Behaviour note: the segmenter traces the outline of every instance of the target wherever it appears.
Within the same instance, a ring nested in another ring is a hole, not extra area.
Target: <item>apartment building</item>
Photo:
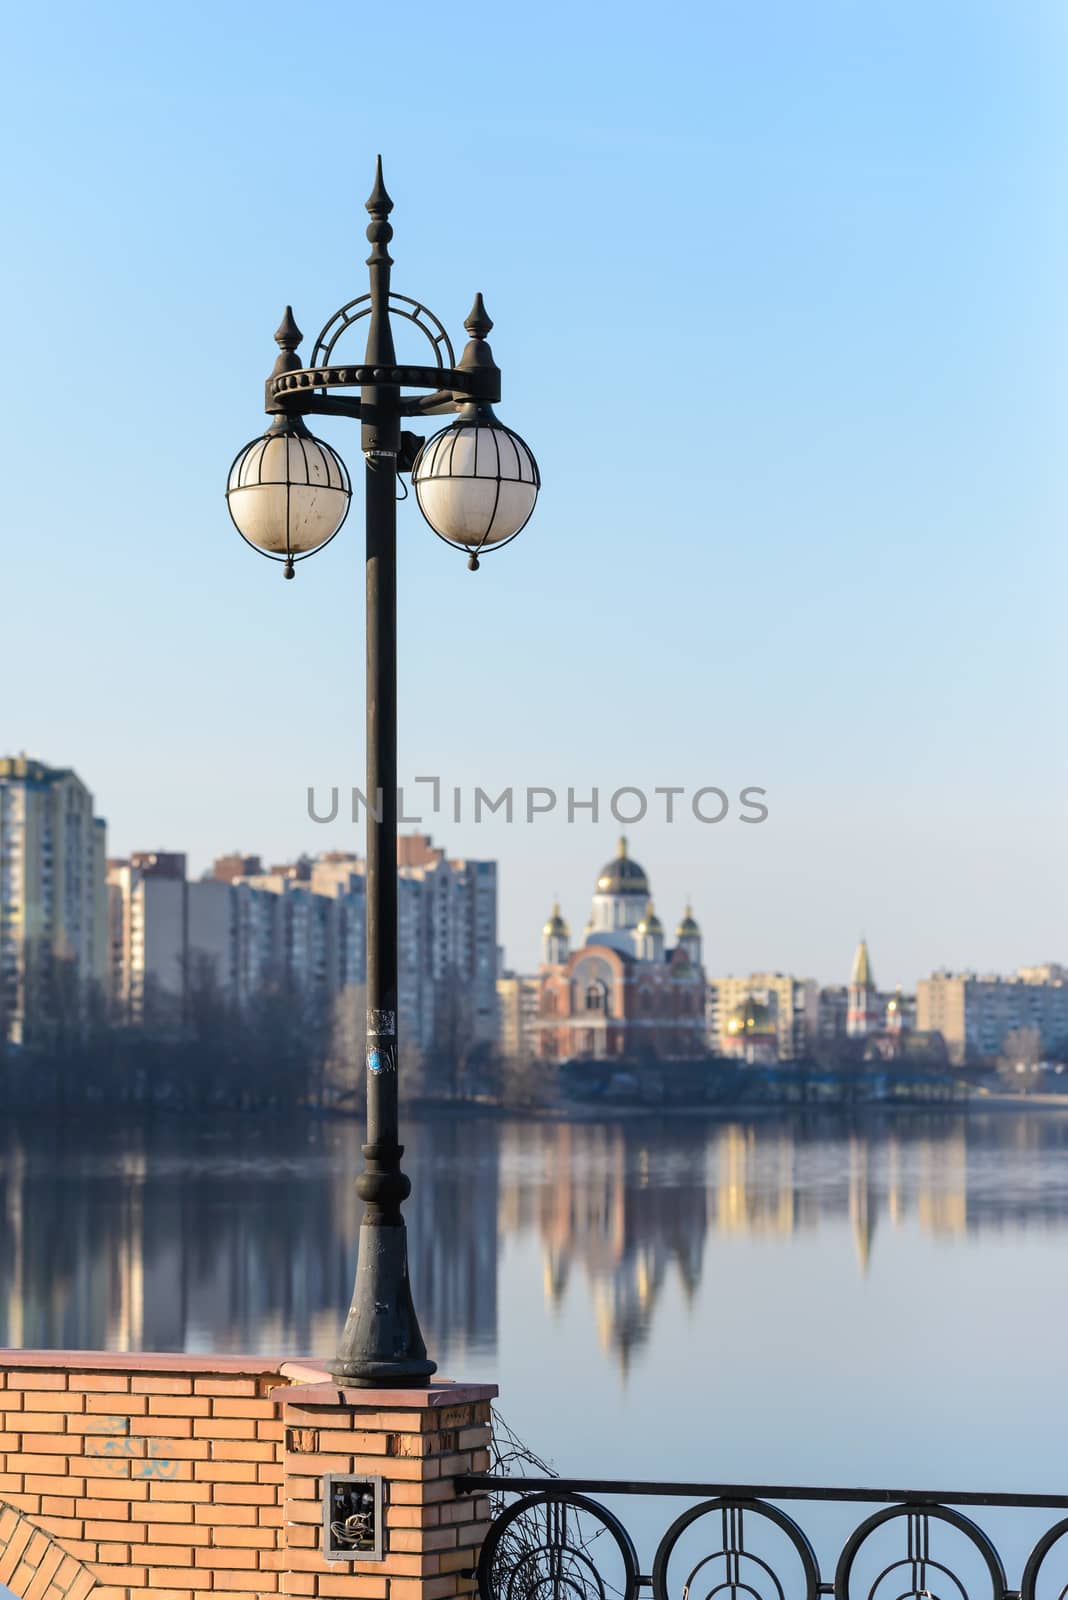
[[[82,1001],[93,987],[105,993],[108,975],[105,822],[94,815],[93,795],[75,772],[22,755],[0,758],[0,1036],[17,1045],[30,1043],[51,1025],[56,983],[72,980]]]
[[[918,1029],[942,1033],[951,1062],[959,1065],[969,1060],[995,1057],[999,1053],[1008,1034],[1023,1027],[1037,1030],[1044,1050],[1062,1049],[1068,1039],[1068,974],[1062,965],[1049,964],[1019,969],[1013,977],[939,971],[917,984],[916,1017]]]
[[[261,857],[235,854],[217,860],[212,877],[187,882],[185,856],[143,851],[110,866],[111,990],[116,1016],[137,1024],[166,1025],[188,1015],[190,984],[210,973],[220,989],[245,1010],[266,985],[281,979],[295,984],[313,1005],[329,1009],[343,991],[366,981],[366,867],[356,855],[333,853],[263,869]],[[398,870],[399,1026],[401,1038],[427,1050],[435,1041],[435,1015],[451,987],[464,993],[474,1043],[492,1043],[497,1031],[496,962],[497,918],[496,863],[450,859],[425,836],[406,836],[400,841]]]

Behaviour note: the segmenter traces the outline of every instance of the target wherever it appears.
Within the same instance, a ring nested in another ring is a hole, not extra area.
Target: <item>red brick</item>
[[[438,1526],[444,1520],[438,1508],[415,1506],[401,1506],[391,1505],[386,1508],[386,1528],[429,1528]]]
[[[81,1539],[83,1532],[83,1523],[76,1518],[69,1518],[43,1514],[38,1514],[37,1521],[53,1538],[62,1539],[66,1542],[72,1539]]]
[[[218,1396],[253,1397],[257,1394],[256,1380],[249,1378],[197,1377],[194,1380],[194,1393]]]
[[[44,1553],[38,1564],[36,1572],[24,1595],[24,1600],[41,1600],[57,1570],[64,1560],[64,1552],[56,1545]]]
[[[214,1499],[216,1503],[222,1505],[231,1504],[256,1506],[261,1505],[270,1505],[275,1503],[275,1492],[273,1488],[253,1483],[234,1484],[231,1482],[221,1481],[215,1490]]]
[[[120,1398],[112,1393],[87,1394],[85,1409],[87,1414],[123,1416],[144,1415],[147,1411],[147,1396],[126,1394]]]
[[[245,1549],[230,1546],[223,1548],[197,1549],[194,1554],[195,1563],[198,1567],[219,1568],[238,1570],[254,1569],[259,1565],[257,1553],[254,1549]]]
[[[260,1420],[274,1419],[276,1415],[276,1407],[271,1401],[263,1399],[237,1398],[229,1396],[217,1396],[211,1401],[212,1415],[229,1418],[248,1418]]]
[[[12,1453],[7,1456],[6,1465],[9,1472],[14,1472],[50,1475],[54,1473],[58,1458],[51,1454],[28,1454]]]
[[[33,1453],[67,1454],[71,1447],[70,1442],[63,1429],[63,1418],[56,1418],[54,1428],[52,1425],[53,1419],[42,1415],[34,1418],[34,1422],[49,1430],[22,1434],[21,1451]]]
[[[388,1549],[390,1553],[429,1553],[435,1551],[455,1550],[457,1543],[457,1534],[455,1528],[410,1530],[398,1529],[388,1535]]]
[[[188,1393],[168,1391],[161,1395],[150,1395],[148,1405],[149,1415],[181,1417],[206,1416],[211,1414],[212,1400],[206,1396],[193,1396]]]
[[[74,1496],[75,1492],[72,1488],[70,1498],[62,1495],[48,1494],[42,1490],[41,1510],[43,1514],[59,1517],[72,1517],[74,1513]],[[27,1484],[27,1488],[32,1489],[35,1485]],[[64,1480],[65,1486],[70,1487],[69,1482]],[[38,1480],[39,1484],[47,1480]]]
[[[148,1494],[148,1485],[146,1481],[118,1479],[114,1481],[104,1478],[95,1480],[92,1486],[94,1496],[106,1500],[144,1500]]]
[[[193,1381],[191,1377],[173,1377],[160,1375],[144,1376],[135,1375],[132,1380],[131,1387],[133,1393],[138,1394],[144,1393],[153,1396],[190,1396],[193,1391]]]
[[[349,1576],[342,1572],[335,1575],[322,1575],[318,1581],[318,1592],[320,1596],[335,1597],[351,1596],[355,1600],[386,1600],[388,1581],[387,1577]]]
[[[130,1388],[130,1376],[119,1373],[101,1373],[99,1374],[71,1374],[69,1385],[70,1391],[89,1393],[128,1393]]]
[[[60,1494],[66,1502],[72,1502],[75,1497],[84,1493],[84,1479],[73,1479],[67,1476],[39,1475],[30,1474],[25,1477],[23,1488],[25,1492],[33,1492],[52,1497]],[[55,1514],[72,1514],[72,1503],[69,1508]]]
[[[67,1386],[67,1374],[63,1372],[33,1371],[11,1371],[8,1375],[8,1388],[12,1390],[49,1391],[65,1390]]]
[[[214,1439],[230,1439],[255,1440],[255,1421],[247,1418],[221,1418],[213,1416],[209,1418],[194,1418],[191,1425],[194,1437],[204,1437]]]
[[[98,1547],[97,1562],[113,1565],[128,1565],[130,1558],[130,1546],[111,1543],[101,1543]]]
[[[259,1572],[249,1573],[237,1571],[214,1572],[213,1596],[225,1596],[229,1594],[274,1594],[278,1592],[278,1580],[276,1576],[261,1570]]]
[[[194,1520],[208,1529],[216,1526],[223,1527],[257,1526],[257,1508],[253,1506],[208,1504],[194,1507]]]
[[[160,1502],[153,1499],[148,1503],[138,1503],[132,1507],[132,1521],[143,1524],[190,1524],[193,1519],[193,1505],[166,1501]]]
[[[81,1412],[84,1405],[84,1396],[67,1393],[57,1394],[54,1390],[46,1393],[27,1392],[22,1396],[25,1412],[36,1412],[55,1413],[62,1409],[63,1413]]]
[[[179,1524],[161,1521],[150,1523],[148,1530],[149,1539],[152,1544],[193,1546],[210,1545],[212,1536],[210,1528],[197,1526],[187,1522]],[[192,1565],[192,1557],[182,1564]]]
[[[252,1439],[226,1439],[217,1443],[212,1441],[215,1446],[212,1452],[214,1458],[241,1462],[274,1463],[276,1448],[271,1442]],[[193,1443],[207,1443],[207,1440],[194,1440]]]
[[[189,1503],[199,1501],[208,1501],[213,1497],[210,1483],[177,1483],[153,1479],[150,1484],[150,1502],[168,1501]]]
[[[447,1576],[418,1580],[407,1580],[400,1578],[392,1578],[390,1585],[390,1600],[445,1600],[456,1593],[456,1579],[452,1574]]]
[[[106,1499],[89,1498],[77,1498],[75,1509],[76,1516],[85,1519],[97,1519],[115,1522],[130,1520],[130,1505]]]
[[[187,1439],[192,1437],[193,1429],[193,1419],[186,1417],[176,1417],[152,1415],[134,1417],[130,1419],[129,1433],[130,1437],[149,1437],[179,1439]]]
[[[466,1547],[453,1550],[441,1552],[439,1559],[441,1573],[468,1571],[477,1565],[477,1558],[473,1547]]]
[[[188,1567],[193,1560],[194,1547],[189,1545],[181,1546],[161,1546],[154,1540],[150,1540],[143,1558],[150,1567],[172,1567],[177,1566]]]

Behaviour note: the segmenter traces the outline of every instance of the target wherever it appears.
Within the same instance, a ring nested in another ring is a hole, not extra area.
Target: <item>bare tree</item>
[[[337,994],[333,1004],[330,1035],[322,1089],[326,1102],[340,1108],[357,1110],[364,1104],[366,1096],[366,1078],[364,1068],[366,1044],[366,987],[362,984],[347,984]]]
[[[433,1097],[452,1099],[464,1093],[475,1048],[475,1034],[473,1010],[470,993],[456,969],[451,967],[434,986],[432,1041],[424,1056],[424,1083],[426,1092]]]

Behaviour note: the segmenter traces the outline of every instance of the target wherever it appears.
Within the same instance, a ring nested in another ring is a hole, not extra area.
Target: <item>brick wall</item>
[[[379,1600],[447,1600],[469,1592],[488,1513],[485,1498],[456,1495],[455,1478],[488,1468],[490,1386],[441,1383],[426,1391],[341,1389],[314,1365],[243,1358],[8,1352],[0,1360],[0,1581],[25,1600],[194,1600],[195,1596],[301,1595]],[[371,1474],[384,1479],[384,1560],[376,1562],[326,1560],[322,1553],[322,1478],[329,1472]]]

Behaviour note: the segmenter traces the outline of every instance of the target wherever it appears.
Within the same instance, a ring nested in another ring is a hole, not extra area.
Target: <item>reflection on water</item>
[[[547,1327],[577,1295],[601,1350],[625,1373],[655,1343],[666,1290],[693,1316],[713,1236],[759,1249],[766,1239],[801,1242],[827,1231],[827,1249],[852,1252],[851,1274],[861,1281],[876,1268],[883,1237],[907,1228],[945,1241],[1068,1228],[1068,1120],[1054,1112],[890,1117],[851,1126],[833,1121],[533,1123],[440,1119],[408,1127],[405,1167],[415,1180],[408,1212],[415,1297],[429,1346],[453,1368],[495,1360],[501,1321],[500,1262],[517,1251],[513,1294],[526,1305],[539,1293]],[[354,1124],[310,1121],[286,1128],[255,1121],[137,1124],[9,1121],[1,1138],[0,1342],[11,1346],[131,1349],[219,1349],[330,1354],[352,1285],[360,1131]]]

